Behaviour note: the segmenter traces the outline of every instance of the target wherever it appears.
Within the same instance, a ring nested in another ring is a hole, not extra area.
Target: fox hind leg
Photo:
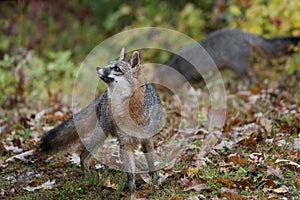
[[[84,172],[86,172],[84,171],[90,172],[90,160],[94,153],[96,153],[96,151],[102,147],[106,138],[106,136],[102,130],[100,129],[94,129],[93,134],[92,132],[91,139],[90,137],[86,143],[82,142],[82,148],[80,156],[81,167]]]
[[[89,162],[91,157],[91,153],[89,151],[82,142],[81,146],[83,147],[81,147],[80,160],[81,168],[83,172],[87,172],[90,173],[90,169]]]

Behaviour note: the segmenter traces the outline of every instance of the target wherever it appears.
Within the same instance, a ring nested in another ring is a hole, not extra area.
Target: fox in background
[[[262,57],[266,63],[273,58],[278,58],[295,53],[294,47],[300,47],[300,37],[296,37],[290,36],[267,39],[259,35],[233,28],[222,28],[224,29],[217,30],[209,34],[197,44],[193,44],[182,49],[165,64],[166,65],[176,70],[189,82],[197,82],[202,80],[202,74],[213,70],[212,63],[214,62],[218,69],[228,68],[237,74],[237,77],[241,77],[249,72],[253,59],[255,53]],[[168,83],[178,81],[179,77],[174,73],[166,68],[156,68],[154,72],[154,77],[161,83]],[[211,58],[213,62],[206,62],[202,60],[208,59],[206,51]],[[199,49],[199,44],[204,48],[201,53]],[[193,66],[190,61],[197,65]]]
[[[112,62],[106,66],[102,67],[97,67],[97,74],[101,80],[105,82],[107,86],[107,90],[103,93],[84,109],[69,118],[45,134],[40,141],[39,150],[42,152],[49,152],[64,149],[80,139],[82,133],[92,132],[90,138],[85,142],[81,140],[82,146],[80,157],[81,162],[81,166],[84,171],[89,171],[89,163],[90,159],[97,150],[102,147],[105,139],[110,134],[118,138],[120,146],[120,153],[128,179],[128,192],[131,193],[135,190],[135,169],[134,150],[141,144],[141,149],[145,155],[151,176],[155,170],[153,151],[154,151],[153,142],[153,136],[159,132],[161,123],[162,113],[162,107],[160,99],[156,91],[151,84],[144,79],[144,71],[140,61],[140,56],[138,51],[134,51],[130,57],[125,52],[124,47],[120,55],[120,59]]]

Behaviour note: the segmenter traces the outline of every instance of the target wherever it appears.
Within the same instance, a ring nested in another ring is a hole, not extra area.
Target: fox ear
[[[120,55],[120,56],[119,60],[122,61],[120,60],[124,60],[124,61],[128,59],[127,57],[128,57],[127,53],[125,52],[125,48],[122,48]]]
[[[130,62],[131,67],[133,68],[140,65],[140,56],[138,51],[134,51],[131,57]]]

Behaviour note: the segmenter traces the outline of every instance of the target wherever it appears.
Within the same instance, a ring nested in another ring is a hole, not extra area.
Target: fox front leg
[[[135,166],[134,153],[134,149],[132,148],[132,144],[130,144],[126,143],[128,144],[121,145],[120,152],[122,160],[124,164],[125,171],[127,172],[127,179],[128,193],[131,194],[135,189]]]
[[[147,161],[149,173],[152,177],[153,178],[155,171],[154,158],[153,153],[154,149],[153,146],[153,142],[152,138],[148,139],[145,139],[142,143],[142,149],[141,149],[144,154]]]

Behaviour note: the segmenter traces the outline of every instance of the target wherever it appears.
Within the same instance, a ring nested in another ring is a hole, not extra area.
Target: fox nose
[[[98,66],[97,68],[96,66],[96,70],[99,74],[103,74],[103,68]]]

